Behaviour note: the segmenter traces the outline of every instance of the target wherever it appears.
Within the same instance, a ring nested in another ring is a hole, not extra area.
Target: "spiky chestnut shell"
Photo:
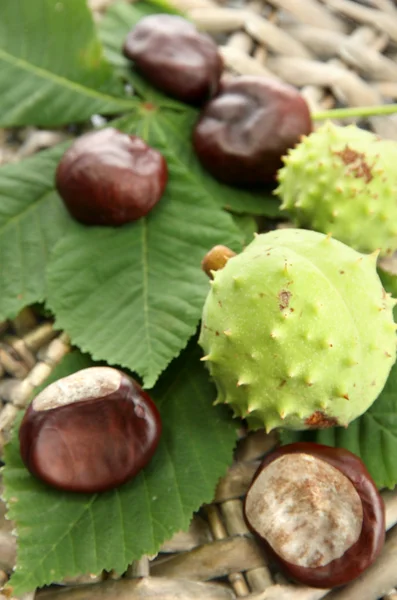
[[[218,390],[217,403],[229,404],[236,415],[245,418],[252,429],[264,427],[269,431],[277,427],[296,429],[320,428],[336,425],[345,426],[368,409],[381,391],[396,357],[396,337],[392,311],[395,301],[384,291],[376,271],[376,254],[364,255],[336,240],[317,232],[298,229],[283,229],[260,235],[240,254],[228,260],[224,268],[215,272],[204,308],[199,342],[205,353],[204,358]]]
[[[388,255],[397,249],[397,144],[391,141],[381,140],[375,135],[354,126],[342,127],[327,123],[308,136],[283,158],[284,166],[278,173],[279,186],[275,192],[283,198],[281,208],[287,212],[295,224],[328,234],[362,252],[370,252],[379,248],[382,255]]]

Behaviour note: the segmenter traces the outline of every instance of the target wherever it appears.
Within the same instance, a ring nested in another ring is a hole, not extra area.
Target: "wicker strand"
[[[210,505],[206,507],[208,519],[215,539],[220,540],[228,538],[227,533],[220,517],[218,509],[216,505]],[[238,597],[243,597],[248,595],[250,591],[243,574],[239,572],[233,572],[228,575],[228,578],[232,586],[234,591]]]
[[[390,13],[386,14],[379,10],[365,7],[349,0],[323,0],[328,7],[334,11],[337,11],[343,15],[356,21],[367,25],[374,26],[380,30],[386,32],[394,42],[397,42],[397,18],[394,14],[394,18],[390,18]]]
[[[56,334],[51,325],[47,323],[27,332],[23,338],[7,337],[8,343],[0,343],[0,360],[4,368],[12,377],[0,379],[0,399],[5,403],[0,410],[0,456],[5,443],[9,438],[9,436],[14,422],[19,411],[26,407],[35,388],[43,383],[50,374],[53,368],[70,350],[69,338],[64,334],[60,334],[57,338],[53,339]],[[40,361],[36,362],[33,351],[37,353],[41,350]],[[22,371],[26,377],[21,378]]]

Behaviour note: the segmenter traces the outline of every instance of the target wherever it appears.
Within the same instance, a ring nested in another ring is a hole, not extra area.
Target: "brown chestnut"
[[[164,192],[168,177],[166,161],[158,151],[150,147],[139,137],[125,134],[113,128],[106,128],[101,130],[90,132],[79,137],[63,155],[56,172],[56,187],[71,215],[77,220],[88,225],[98,225],[119,226],[145,216],[160,200]]]
[[[167,94],[183,102],[194,104],[202,104],[216,93],[219,87],[219,82],[223,67],[223,62],[215,42],[205,34],[199,33],[194,25],[185,19],[175,15],[157,14],[143,18],[128,35],[124,44],[123,51],[125,56],[134,61],[134,65],[153,85]]]
[[[151,459],[157,446],[161,432],[161,422],[159,412],[149,396],[137,382],[120,371],[109,367],[93,367],[76,372],[51,384],[35,397],[25,413],[19,430],[20,450],[24,464],[33,475],[56,488],[67,491],[93,493],[115,488],[135,476]]]
[[[193,143],[196,154],[203,165],[217,180],[233,185],[243,185],[262,184],[274,181],[277,170],[282,166],[281,157],[299,142],[302,135],[311,133],[312,125],[309,109],[305,100],[295,88],[286,84],[262,77],[252,76],[243,76],[222,84],[219,94],[205,106],[193,132]]]
[[[201,263],[201,267],[203,271],[207,274],[207,276],[213,279],[213,272],[221,269],[225,266],[229,259],[234,257],[237,254],[229,248],[223,245],[216,245],[205,255]]]
[[[307,442],[299,442],[281,447],[266,456],[256,473],[245,498],[244,513],[247,524],[253,533],[259,536],[268,552],[293,579],[308,585],[321,588],[329,588],[344,584],[356,578],[375,561],[382,548],[385,536],[385,519],[383,502],[373,481],[361,460],[348,450]]]

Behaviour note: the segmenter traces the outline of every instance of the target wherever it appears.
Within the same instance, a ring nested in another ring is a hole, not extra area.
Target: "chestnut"
[[[201,263],[201,268],[206,274],[209,278],[213,279],[213,272],[221,269],[225,266],[229,259],[234,257],[237,254],[229,248],[223,245],[216,245],[205,255]]]
[[[19,435],[21,457],[28,470],[35,476],[53,487],[67,491],[93,493],[115,488],[135,476],[151,459],[158,444],[161,431],[160,415],[153,401],[137,382],[120,371],[109,367],[91,367],[72,374],[49,385],[34,398],[27,410],[20,426]]]
[[[101,130],[90,132],[79,137],[65,153],[61,159],[56,172],[56,187],[72,217],[86,225],[98,225],[119,226],[145,216],[160,200],[164,192],[168,176],[166,160],[158,151],[150,147],[139,137],[123,133],[113,128],[106,128]]]
[[[277,171],[282,165],[281,157],[299,142],[302,136],[310,133],[312,129],[312,121],[307,103],[298,91],[289,85],[259,76],[243,76],[233,80],[222,83],[219,94],[205,106],[193,131],[193,143],[196,154],[203,165],[214,177],[222,182],[233,185],[255,185],[273,182]]]
[[[165,93],[183,102],[196,105],[202,104],[215,94],[219,87],[219,82],[223,68],[223,61],[214,41],[206,35],[198,32],[194,25],[180,16],[164,14],[156,14],[142,18],[126,38],[123,49],[124,55],[133,61],[136,68],[149,81],[156,87]]]
[[[249,529],[260,538],[265,548],[289,576],[304,584],[320,588],[330,588],[344,584],[356,578],[375,561],[382,548],[385,536],[385,519],[383,502],[371,477],[360,459],[347,450],[309,442],[299,442],[281,447],[266,456],[256,473],[245,498],[244,515]]]

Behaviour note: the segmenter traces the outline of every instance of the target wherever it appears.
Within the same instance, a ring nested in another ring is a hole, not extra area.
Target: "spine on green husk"
[[[246,419],[252,429],[264,427],[269,431],[277,427],[296,429],[316,428],[347,424],[367,410],[381,392],[396,357],[396,337],[392,309],[396,301],[384,291],[376,271],[376,253],[365,255],[324,234],[300,229],[283,229],[260,235],[240,254],[228,260],[224,268],[213,273],[214,277],[204,308],[199,342],[205,353],[204,359],[218,390],[217,403],[227,403],[233,410],[235,415]]]
[[[327,233],[360,251],[367,253],[379,248],[381,255],[388,255],[397,249],[397,143],[389,140],[382,140],[374,134],[354,126],[342,127],[327,123],[305,138],[283,158],[284,166],[278,173],[279,185],[276,192],[282,199],[281,208],[286,211],[296,225]]]

